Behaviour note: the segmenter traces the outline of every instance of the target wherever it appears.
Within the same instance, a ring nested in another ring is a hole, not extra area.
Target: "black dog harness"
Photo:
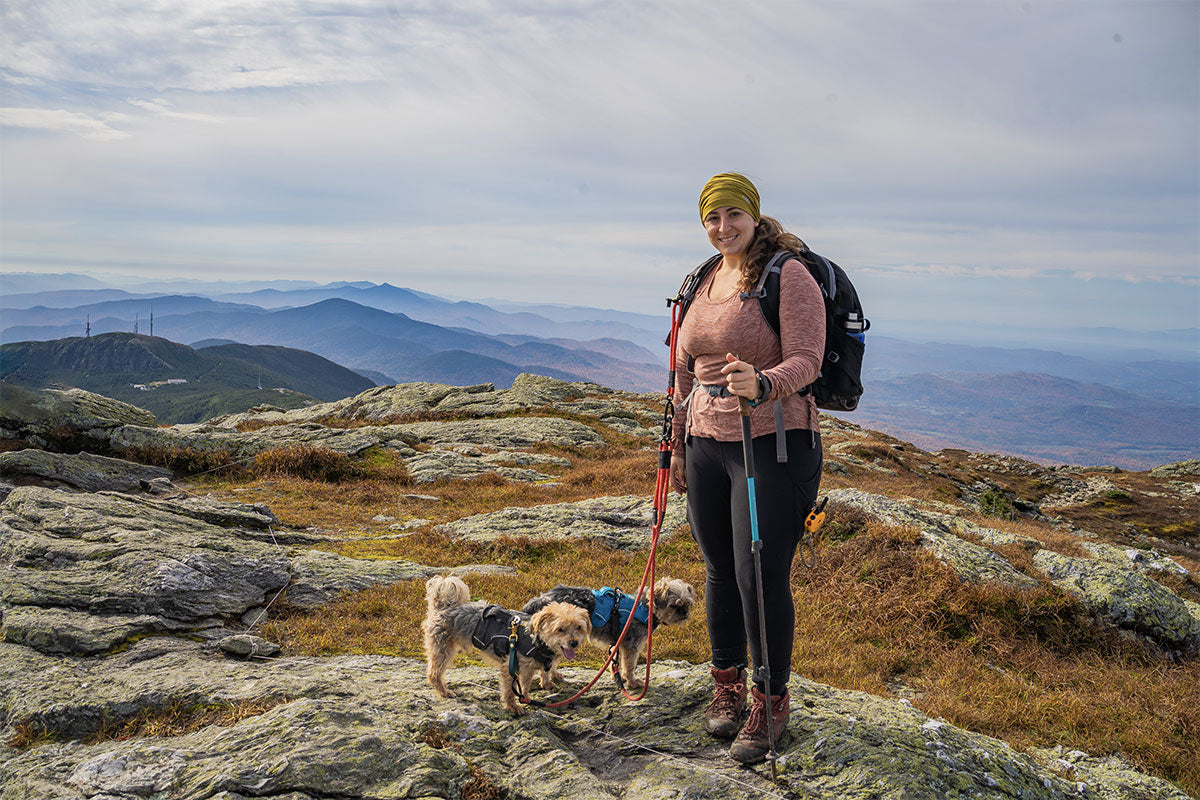
[[[556,654],[539,639],[530,632],[527,626],[530,616],[521,612],[509,610],[497,605],[489,605],[484,610],[478,621],[472,636],[472,645],[481,650],[490,650],[499,658],[508,658],[510,654],[510,635],[516,622],[517,641],[515,647],[516,652],[540,663],[545,671],[550,669]]]

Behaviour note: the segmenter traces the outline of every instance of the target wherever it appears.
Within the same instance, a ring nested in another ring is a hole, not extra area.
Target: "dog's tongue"
[[[576,652],[574,648],[563,646],[563,654],[566,659],[571,660],[575,658]]]

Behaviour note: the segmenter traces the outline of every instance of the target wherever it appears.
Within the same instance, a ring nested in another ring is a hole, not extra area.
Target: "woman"
[[[822,460],[817,411],[812,396],[796,394],[816,379],[824,353],[825,311],[819,287],[798,259],[787,259],[780,274],[779,336],[767,325],[757,299],[742,299],[741,292],[753,290],[770,258],[779,251],[806,252],[806,245],[771,218],[760,215],[758,191],[745,176],[728,172],[713,177],[700,193],[699,212],[708,237],[722,258],[701,282],[679,332],[675,396],[688,398],[673,423],[672,487],[687,495],[688,520],[706,561],[706,607],[715,682],[714,699],[705,711],[705,728],[712,736],[734,738],[729,755],[745,764],[762,760],[771,748],[766,715],[769,708],[776,741],[785,728],[789,714],[788,686],[795,614],[788,576],[805,517],[818,492]],[[747,643],[754,665],[762,665],[757,601],[738,398],[750,400],[767,642],[771,674],[766,681],[756,672],[750,711],[744,727],[740,722],[746,702]],[[786,463],[777,457],[777,427],[785,431]],[[775,401],[782,405],[782,425],[776,424]]]

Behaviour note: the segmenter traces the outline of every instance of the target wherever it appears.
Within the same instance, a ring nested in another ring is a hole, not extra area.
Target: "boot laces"
[[[740,682],[722,683],[718,682],[715,687],[713,693],[714,698],[709,707],[713,712],[722,713],[732,713],[736,708],[739,697],[744,690],[744,683]]]
[[[766,723],[767,703],[755,698],[752,702],[748,718],[743,730],[744,733],[755,735],[760,733],[765,734],[766,730]]]

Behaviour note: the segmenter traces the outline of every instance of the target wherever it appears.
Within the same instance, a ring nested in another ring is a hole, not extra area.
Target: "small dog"
[[[453,697],[454,693],[446,686],[444,674],[456,655],[475,648],[485,660],[499,667],[500,697],[503,707],[517,715],[525,713],[525,708],[518,703],[518,697],[527,697],[534,676],[539,670],[551,671],[560,658],[572,659],[591,631],[588,614],[579,607],[564,602],[550,602],[531,616],[480,601],[471,601],[468,586],[457,576],[434,576],[426,582],[427,614],[422,626],[427,664],[426,678],[441,697]],[[509,638],[513,620],[518,623],[517,672],[515,678],[509,671]]]
[[[591,622],[591,640],[608,648],[615,643],[628,618],[628,609],[632,608],[633,597],[618,592],[617,600],[624,599],[626,608],[623,614],[619,602],[604,599],[605,589],[596,591],[589,588],[566,586],[560,584],[527,602],[523,608],[524,613],[533,614],[551,604],[567,603],[585,610]],[[653,588],[655,626],[683,624],[689,617],[695,600],[693,587],[684,580],[665,577],[658,580]],[[649,625],[637,617],[642,614],[635,614],[619,650],[618,667],[622,682],[635,690],[642,688],[643,682],[633,674],[645,646]],[[541,672],[540,677],[543,687],[550,687],[561,677],[555,668]],[[598,600],[605,608],[597,611]]]

